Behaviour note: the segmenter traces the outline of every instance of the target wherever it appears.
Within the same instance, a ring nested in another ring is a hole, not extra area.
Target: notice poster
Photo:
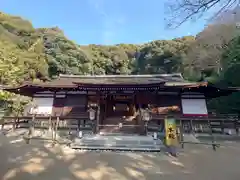
[[[165,129],[166,145],[169,146],[176,146],[178,144],[177,135],[176,120],[173,118],[165,118]]]

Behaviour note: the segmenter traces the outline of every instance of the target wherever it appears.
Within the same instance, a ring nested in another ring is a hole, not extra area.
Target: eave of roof
[[[115,90],[119,89],[124,90],[128,89],[137,90],[155,90],[163,88],[168,89],[182,89],[204,87],[210,88],[212,86],[205,82],[191,82],[184,80],[181,74],[157,74],[153,75],[90,75],[61,75],[56,79],[49,82],[41,83],[33,83],[27,82],[20,86],[16,87],[6,87],[2,89],[8,91],[17,93],[22,94],[24,93],[29,94],[33,92],[48,90],[50,91],[67,90],[65,91],[72,90],[76,90],[80,89],[85,90]],[[226,88],[224,89],[230,92],[239,91],[240,89],[233,88],[231,89]]]
[[[24,88],[25,86],[38,88],[42,87],[47,88],[76,88],[79,86],[76,84],[85,84],[90,86],[93,85],[97,85],[101,86],[105,84],[106,85],[114,85],[112,84],[119,85],[123,85],[121,86],[128,85],[143,85],[158,84],[156,83],[162,84],[169,81],[174,82],[186,82],[181,75],[182,74],[158,74],[154,75],[92,75],[94,76],[86,75],[60,75],[58,78],[48,82],[42,83],[33,83],[27,82],[22,85],[17,87],[13,87],[5,88],[6,89],[11,89]]]
[[[182,77],[181,73],[175,73],[171,74],[151,74],[135,75],[76,75],[60,74],[59,77],[62,78],[78,78],[82,79],[89,78],[154,78],[169,77],[173,77],[182,78],[183,80],[183,75]]]

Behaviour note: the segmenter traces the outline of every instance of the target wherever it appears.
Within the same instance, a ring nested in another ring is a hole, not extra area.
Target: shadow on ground
[[[3,180],[54,180],[149,180],[154,180],[163,177],[164,179],[196,179],[194,180],[211,179],[226,180],[227,178],[233,180],[238,180],[240,176],[239,167],[240,162],[239,159],[240,148],[239,144],[234,145],[230,148],[221,148],[216,152],[205,146],[201,146],[187,145],[183,152],[181,152],[179,158],[170,157],[162,153],[135,153],[123,152],[119,153],[113,152],[90,152],[76,151],[64,146],[57,145],[53,148],[49,143],[37,140],[33,140],[29,145],[25,144],[19,133],[10,133],[6,135],[0,135],[0,167],[0,179]]]

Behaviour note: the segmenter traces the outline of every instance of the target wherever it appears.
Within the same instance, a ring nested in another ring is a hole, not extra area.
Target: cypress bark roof
[[[61,75],[57,78],[51,81],[39,83],[35,83],[27,82],[17,87],[8,87],[3,89],[5,90],[19,94],[25,95],[29,96],[36,92],[45,91],[55,91],[64,90],[68,91],[77,90],[90,90],[94,91],[115,90],[145,90],[143,91],[152,90],[171,91],[171,90],[180,92],[183,88],[185,92],[186,91],[203,91],[204,93],[220,95],[221,94],[228,94],[237,90],[224,89],[220,89],[211,85],[206,82],[191,82],[184,80],[181,74],[157,74],[153,75]]]

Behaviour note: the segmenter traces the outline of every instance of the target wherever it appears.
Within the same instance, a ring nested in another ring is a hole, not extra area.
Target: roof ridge
[[[183,79],[183,77],[181,73],[174,73],[170,74],[149,74],[133,75],[81,75],[65,74],[59,74],[59,77],[62,78],[105,78],[103,77],[110,78],[126,78],[130,77],[135,78],[133,77],[139,78],[137,77],[142,78],[151,78],[152,76],[152,78],[156,77],[154,78],[169,77],[178,76]]]

